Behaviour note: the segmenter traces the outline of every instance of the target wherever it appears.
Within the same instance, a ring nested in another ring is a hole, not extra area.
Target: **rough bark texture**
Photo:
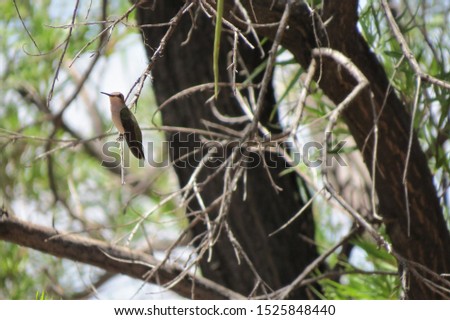
[[[295,0],[288,28],[281,44],[291,51],[299,63],[305,67],[309,65],[312,49],[320,46],[324,47],[328,46],[341,52],[351,59],[369,80],[376,104],[376,114],[380,116],[378,122],[379,140],[376,173],[376,189],[379,200],[379,212],[382,216],[395,251],[405,259],[417,262],[439,274],[450,272],[450,238],[425,156],[415,136],[413,140],[407,180],[407,185],[410,216],[410,235],[408,235],[408,226],[404,187],[402,177],[405,166],[411,119],[406,108],[393,92],[388,92],[388,79],[380,63],[356,28],[357,16],[357,1],[325,1],[322,16],[322,22],[332,17],[325,30],[321,30],[318,20],[314,21],[316,30],[313,29],[312,18],[308,9],[299,1]],[[373,112],[368,95],[357,98],[344,115],[344,119],[363,154],[365,162],[370,172],[373,150]],[[332,61],[323,58],[322,65],[323,73],[319,85],[335,103],[341,102],[352,89],[354,82]],[[286,1],[276,1],[272,10],[268,10],[273,1],[269,0],[263,1],[241,1],[249,12],[254,12],[259,24],[280,21]],[[410,283],[409,299],[433,299],[442,297],[429,287],[422,279],[412,276]],[[258,30],[260,34],[273,38],[276,28],[262,28]],[[234,9],[230,5],[225,12]]]
[[[379,138],[376,178],[376,187],[380,205],[379,210],[394,248],[400,255],[409,260],[418,262],[439,274],[450,271],[450,238],[432,179],[425,155],[421,149],[417,137],[413,137],[407,180],[407,185],[410,216],[410,236],[408,236],[408,226],[404,186],[402,182],[403,173],[406,163],[411,118],[406,108],[392,90],[388,95],[383,109],[383,105],[388,87],[388,79],[382,67],[356,28],[356,4],[337,5],[329,1],[330,5],[325,7],[324,19],[332,15],[337,17],[329,27],[330,45],[346,54],[360,69],[370,81],[372,90],[375,96],[377,111],[380,116],[378,124]],[[345,113],[346,121],[363,154],[366,164],[370,168],[373,150],[373,139],[369,139],[369,145],[364,148],[364,144],[372,129],[373,115],[368,98],[361,99]],[[426,299],[439,298],[422,280],[412,277],[411,282],[410,298]],[[329,88],[328,95],[337,101],[341,98],[337,88],[329,80],[323,86]],[[340,29],[343,33],[335,31]]]
[[[243,183],[239,183],[239,187],[233,194],[227,220],[233,233],[252,262],[262,280],[273,290],[288,284],[317,256],[316,248],[304,239],[314,239],[314,227],[311,211],[307,211],[285,231],[271,238],[267,235],[279,227],[303,206],[295,174],[279,175],[287,166],[283,160],[277,159],[276,165],[270,171],[275,183],[284,190],[277,194],[274,190],[266,172],[262,165],[247,170],[246,199],[243,201]],[[214,30],[210,19],[201,13],[193,23],[188,14],[184,16],[167,45],[164,55],[158,61],[152,73],[154,79],[153,83],[157,101],[161,103],[182,90],[196,85],[213,82],[212,57]],[[234,249],[225,231],[222,231],[220,239],[214,247],[211,262],[207,261],[206,256],[201,262],[202,273],[207,277],[235,291],[248,295],[256,288],[256,277],[242,257],[239,266]],[[202,120],[218,122],[206,100],[212,96],[212,90],[205,93],[196,93],[167,105],[162,111],[163,124],[168,125],[195,128],[206,128]],[[138,13],[139,24],[167,22],[177,13],[183,1],[157,1],[154,10],[140,9]],[[172,143],[172,156],[175,160],[182,154],[198,145],[195,135],[171,134],[167,137]],[[223,173],[219,173],[203,187],[201,194],[206,207],[223,194]],[[216,106],[222,114],[234,116],[242,114],[230,91],[222,89]],[[153,54],[167,28],[144,28],[143,33],[148,57]],[[227,56],[231,48],[228,36],[224,33],[221,49],[220,71],[221,81],[229,81],[227,74]],[[251,73],[262,61],[259,51],[241,47],[241,53]],[[174,166],[181,186],[185,186],[195,169],[201,156],[184,168]],[[270,86],[264,105],[264,109],[261,119],[266,122],[273,108],[274,100],[273,91]],[[306,289],[301,288],[293,292],[291,298],[308,298]],[[197,180],[202,181],[215,173],[216,169],[204,169]],[[205,233],[205,224],[197,224],[193,231],[195,236]],[[188,214],[201,208],[195,199],[189,203]],[[195,24],[189,42],[181,46],[194,22]],[[217,212],[212,210],[209,217],[214,218]],[[255,293],[264,293],[258,289]],[[179,151],[184,147],[184,152]],[[237,130],[242,128],[235,126]]]
[[[425,156],[420,147],[417,138],[413,138],[407,181],[407,186],[410,215],[410,232],[408,236],[408,223],[404,188],[402,177],[405,166],[411,119],[406,108],[393,92],[388,92],[388,80],[383,68],[356,28],[357,16],[357,0],[343,1],[325,1],[322,16],[322,22],[332,17],[324,31],[320,23],[300,1],[294,1],[288,27],[281,44],[293,53],[298,62],[305,67],[309,66],[312,48],[328,46],[348,56],[370,81],[370,88],[374,95],[376,112],[378,119],[379,140],[376,173],[376,189],[379,200],[379,209],[394,249],[404,259],[416,262],[439,274],[450,272],[450,238]],[[231,209],[230,220],[237,235],[265,279],[275,287],[292,279],[314,255],[314,249],[298,241],[298,231],[312,238],[312,222],[309,214],[277,238],[268,239],[267,234],[292,214],[300,206],[293,177],[276,178],[278,183],[284,188],[284,192],[276,196],[261,169],[249,170],[248,188],[249,194],[247,201],[242,202],[240,196],[236,197]],[[212,81],[211,63],[213,34],[210,22],[202,17],[196,20],[197,25],[188,46],[180,47],[192,22],[185,17],[175,38],[170,41],[166,54],[154,70],[155,86],[158,101],[162,102],[173,94],[192,85]],[[213,262],[201,264],[206,276],[241,292],[247,292],[251,289],[253,277],[246,266],[237,266],[230,244],[224,239],[215,249]],[[369,97],[365,95],[357,98],[345,112],[344,119],[357,143],[368,168],[372,166],[374,116]],[[204,103],[206,96],[194,95],[188,100],[174,102],[163,114],[164,124],[201,127],[200,119],[212,119],[211,113]],[[342,101],[355,85],[354,80],[332,61],[324,58],[320,61],[322,73],[319,85],[336,104]],[[241,0],[252,20],[260,24],[279,22],[287,1],[266,0],[250,1]],[[140,10],[139,17],[141,24],[168,21],[175,12],[178,1],[157,1],[155,12]],[[433,299],[442,297],[429,287],[420,277],[412,276],[409,285],[409,299]],[[153,48],[157,46],[163,30],[145,29],[145,42]],[[221,191],[221,181],[213,181],[204,193],[206,199],[214,199]],[[231,98],[224,95],[221,100],[221,109],[223,113],[234,114],[235,106]],[[258,34],[274,39],[276,27],[257,28]],[[182,186],[187,180],[193,170],[176,170]],[[229,13],[234,10],[233,1],[225,1],[225,11],[228,19],[234,20]],[[259,63],[257,55],[247,52],[247,58]],[[148,54],[153,51],[147,46]],[[297,297],[304,297],[301,292]]]

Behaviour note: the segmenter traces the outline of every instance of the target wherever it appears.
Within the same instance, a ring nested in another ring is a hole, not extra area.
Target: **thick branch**
[[[410,137],[409,131],[411,119],[404,104],[398,98],[392,90],[384,69],[358,31],[356,25],[357,18],[356,1],[325,1],[323,15],[319,17],[317,11],[313,12],[303,1],[294,1],[288,27],[280,44],[291,51],[298,62],[306,68],[311,60],[311,53],[314,48],[326,45],[344,54],[356,65],[369,81],[373,98],[367,94],[359,96],[343,113],[343,117],[357,143],[369,170],[373,175],[379,203],[379,210],[395,250],[402,256],[411,261],[415,261],[438,273],[448,272],[450,265],[450,236],[442,212],[431,172],[428,167],[427,161],[416,136]],[[347,97],[356,84],[354,80],[336,63],[324,57],[320,62],[320,87],[337,105]],[[240,1],[248,11],[254,13],[253,22],[258,23],[258,33],[271,39],[275,37],[276,27],[272,24],[280,21],[286,1],[275,1],[269,0],[251,1]],[[440,298],[421,280],[412,276],[410,286],[410,298]],[[247,27],[241,21],[234,19],[229,13],[235,9],[229,0],[225,9],[226,16],[244,29]],[[407,187],[408,204],[405,200],[404,174],[408,150],[411,156],[408,162]],[[378,128],[378,139],[374,138],[375,122]],[[374,108],[370,107],[374,100]]]
[[[112,273],[121,273],[137,279],[143,280],[143,275],[160,262],[153,257],[143,252],[124,247],[112,245],[102,241],[89,239],[76,235],[66,235],[53,229],[23,221],[15,217],[3,215],[0,219],[0,240],[13,243],[59,257],[77,261],[101,268]],[[240,299],[244,297],[207,279],[195,277],[190,273],[170,289],[185,297],[192,298],[192,292],[195,299]],[[177,266],[164,265],[157,271],[155,279],[147,280],[162,285],[174,280],[183,270]]]

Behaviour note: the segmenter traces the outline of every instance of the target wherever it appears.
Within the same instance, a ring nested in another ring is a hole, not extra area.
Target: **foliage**
[[[33,276],[26,271],[29,260],[28,251],[11,244],[3,244],[1,250],[2,258],[0,261],[0,283],[2,290],[0,293],[0,299],[21,299],[29,297],[29,290],[35,286],[36,280]]]
[[[450,176],[450,146],[449,142],[450,122],[450,106],[448,102],[450,98],[450,93],[446,90],[437,86],[423,84],[418,89],[415,75],[407,60],[403,58],[402,52],[397,42],[390,32],[379,3],[372,1],[368,1],[366,6],[361,9],[361,19],[359,20],[362,32],[379,58],[383,61],[386,72],[398,94],[413,114],[414,98],[417,90],[419,90],[419,100],[414,117],[414,127],[423,148],[429,160],[429,164],[435,178],[435,182],[449,228],[450,228],[450,198],[449,194]],[[447,62],[450,58],[449,50],[450,42],[448,24],[443,23],[450,9],[448,3],[444,4],[439,1],[429,0],[425,1],[414,1],[400,4],[394,8],[397,14],[396,19],[412,50],[422,69],[431,75],[446,81],[450,81],[450,69]]]
[[[97,36],[104,25],[90,21],[103,21],[100,4],[81,4],[67,49],[62,57],[69,32],[73,9],[67,9],[64,1],[41,0],[36,2],[15,1],[22,20],[11,1],[1,2],[0,75],[2,83],[0,90],[0,179],[1,201],[22,217],[64,230],[137,248],[147,247],[149,242],[176,238],[186,221],[174,198],[158,206],[175,189],[176,181],[169,169],[145,168],[146,181],[130,180],[126,186],[121,186],[119,174],[101,166],[101,160],[90,150],[107,141],[114,141],[109,117],[101,105],[108,104],[97,94],[106,83],[104,75],[115,63],[132,64],[133,52],[122,55],[127,49],[138,50],[133,44],[138,33],[132,26],[133,13],[114,28],[104,44]],[[414,116],[414,127],[428,158],[449,227],[450,131],[450,93],[436,86],[423,85],[418,89],[413,70],[402,56],[401,49],[391,33],[377,1],[368,1],[360,10],[360,30],[383,65],[394,89],[413,113],[414,95],[419,89],[419,101]],[[68,266],[61,261],[2,242],[0,249],[0,299],[41,299],[69,297],[84,287],[81,279],[88,275],[101,276],[101,270],[69,266],[78,272],[66,272]],[[397,267],[392,256],[376,247],[372,240],[362,236],[352,242],[353,251],[364,256],[356,260],[336,252],[328,258],[327,271],[337,270],[343,273],[337,278],[320,279],[323,290],[322,299],[395,299],[400,297],[399,277],[393,275]],[[401,3],[396,8],[398,22],[422,68],[439,79],[450,80],[448,24],[444,23],[450,9],[447,4],[429,0],[417,5]],[[291,121],[305,71],[282,48],[277,55],[276,76],[277,103],[272,114],[272,119],[279,112],[282,123],[286,125]],[[326,199],[318,197],[313,204],[316,226],[316,242],[322,253],[352,227],[353,221]],[[300,127],[299,137],[317,137],[324,129],[326,116],[334,107],[316,84],[312,84]],[[136,113],[147,129],[156,110],[153,94],[144,90]],[[127,0],[112,3],[108,10],[117,18],[131,6]],[[101,56],[91,75],[76,92],[89,63],[97,53]],[[352,171],[356,167],[355,148],[352,144],[344,149]],[[337,140],[350,139],[350,134],[344,124],[340,124],[335,132]],[[302,166],[301,172],[315,181],[319,180],[320,171]],[[144,129],[147,140],[161,142],[163,135]],[[127,90],[138,75],[123,75],[127,82]],[[162,144],[154,143],[158,157],[164,157]],[[130,170],[132,174],[138,172],[137,163],[132,161]],[[370,187],[370,182],[366,179],[360,188]],[[216,42],[222,24],[217,23]],[[59,74],[53,90],[53,82],[58,68]],[[264,72],[265,63],[255,72]],[[75,99],[64,106],[74,93]],[[326,273],[316,270],[316,277]],[[357,171],[359,177],[368,174]],[[63,111],[62,120],[57,117]],[[54,95],[48,100],[51,90]]]
[[[0,2],[0,9],[2,13],[0,45],[0,76],[2,80],[0,104],[0,161],[1,201],[15,214],[40,223],[50,223],[58,229],[84,233],[91,237],[119,243],[126,240],[134,226],[150,208],[159,203],[164,194],[173,189],[173,177],[167,169],[147,173],[149,182],[145,186],[133,185],[121,187],[119,176],[101,165],[101,160],[86,149],[84,139],[92,140],[92,148],[99,148],[103,142],[114,141],[115,135],[109,133],[111,126],[107,106],[108,102],[99,96],[99,89],[107,85],[101,77],[107,68],[130,57],[121,53],[128,43],[138,36],[135,28],[119,25],[108,35],[111,40],[98,51],[99,40],[95,41],[83,51],[77,60],[72,61],[79,53],[81,48],[91,41],[103,27],[98,23],[90,24],[91,21],[102,21],[101,5],[81,3],[76,16],[76,23],[61,65],[51,101],[47,100],[68,34],[66,25],[70,23],[73,10],[63,1],[41,1],[37,2],[15,1],[23,21],[20,21],[12,1]],[[45,289],[39,297],[60,297],[61,291],[69,296],[80,287],[80,278],[87,273],[94,277],[102,273],[94,269],[80,269],[74,273],[63,272],[69,267],[56,259],[49,260],[44,254],[32,253],[33,259],[41,257],[33,264],[26,250],[10,244],[2,245],[0,251],[2,257],[0,297],[14,299],[32,299],[38,287]],[[179,211],[174,211],[173,201],[169,201],[148,218],[154,222],[161,219],[177,221],[151,231],[142,226],[135,234],[130,246],[140,246],[147,234],[155,233],[164,238],[166,233],[177,229],[180,224]],[[57,116],[79,85],[81,77],[96,53],[102,55],[94,68],[94,74],[86,80],[75,100],[69,104],[63,114],[64,127],[51,117]],[[131,5],[125,0],[111,5],[110,12],[125,12]],[[154,105],[154,99],[150,92],[143,91],[139,105]],[[153,108],[137,108],[137,119],[150,119]],[[160,142],[161,134],[144,130],[147,138]],[[162,143],[154,143],[154,152],[157,157],[163,157]],[[130,172],[135,172],[137,163],[132,159]],[[65,290],[59,291],[55,288],[63,284]],[[49,274],[52,278],[34,275]],[[128,19],[134,21],[133,13]],[[128,74],[127,79],[137,75]]]

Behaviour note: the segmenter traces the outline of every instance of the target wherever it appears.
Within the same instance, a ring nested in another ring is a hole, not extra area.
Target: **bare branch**
[[[175,31],[178,24],[181,18],[189,9],[192,5],[192,3],[186,2],[185,3],[175,16],[171,19],[169,27],[165,34],[161,40],[159,45],[153,54],[148,65],[147,65],[146,69],[136,81],[131,88],[127,95],[126,100],[136,86],[137,86],[137,90],[133,98],[130,103],[130,105],[137,104],[139,98],[145,82],[149,76],[157,60],[163,55],[167,41],[169,40]]]
[[[280,23],[269,54],[267,63],[261,84],[261,87],[256,104],[256,110],[254,110],[254,117],[252,126],[249,129],[249,133],[253,132],[258,125],[263,107],[264,100],[268,89],[269,84],[272,78],[273,69],[274,67],[278,49],[282,39],[288,23],[292,2],[291,0],[288,0],[285,5],[285,9],[281,18]]]
[[[66,258],[95,266],[112,273],[121,273],[137,279],[142,279],[143,275],[150,270],[152,266],[158,265],[159,261],[154,257],[143,252],[124,247],[116,246],[102,241],[90,239],[74,235],[64,235],[53,229],[25,222],[16,217],[9,217],[3,216],[0,220],[0,240],[14,243],[62,258]],[[196,290],[196,299],[243,299],[244,297],[207,279],[196,277],[177,266],[166,263],[158,269],[158,277],[162,285],[170,282],[181,273],[186,274],[172,289],[179,294],[187,298],[191,297],[191,286],[194,281]],[[153,278],[148,280],[155,283]]]
[[[328,146],[331,144],[329,140],[331,136],[329,133],[332,132],[339,116],[349,105],[369,84],[368,80],[360,70],[346,57],[341,53],[332,49],[326,48],[320,48],[316,49],[313,49],[312,53],[315,58],[323,55],[332,58],[340,65],[346,69],[355,79],[358,83],[350,93],[333,111],[325,130],[323,160],[321,169],[324,185],[333,198],[337,200],[350,215],[363,227],[364,227],[376,241],[378,245],[382,245],[389,252],[391,252],[391,245],[384,239],[382,235],[378,232],[355,210],[339,195],[330,183],[327,176],[327,163],[326,159],[328,155]]]
[[[323,253],[304,269],[300,275],[293,281],[287,286],[278,290],[274,294],[274,296],[280,299],[286,299],[293,290],[299,286],[309,273],[310,273],[316,268],[330,255],[338,248],[345,243],[351,239],[355,233],[357,229],[354,229],[351,231],[337,243]]]
[[[396,22],[388,3],[387,0],[382,0],[381,4],[386,16],[391,29],[401,48],[404,55],[408,61],[410,65],[418,77],[419,76],[423,81],[448,89],[450,89],[450,83],[439,79],[432,76],[422,71],[422,70],[413,53],[409,47],[399,27]]]
[[[52,83],[47,99],[47,106],[49,109],[50,105],[50,102],[52,98],[55,84],[58,79],[59,72],[64,58],[71,39],[73,29],[71,26],[69,29],[69,33],[65,40],[65,44],[63,50],[63,51],[60,57]],[[70,23],[74,24],[74,23],[76,16],[78,10],[79,0],[77,0],[75,6],[74,11],[73,9],[72,22]]]
[[[22,24],[27,34],[31,40],[38,51],[40,54],[41,52],[37,44],[26,26],[21,15],[17,5],[16,0],[13,0],[14,5],[17,13]]]

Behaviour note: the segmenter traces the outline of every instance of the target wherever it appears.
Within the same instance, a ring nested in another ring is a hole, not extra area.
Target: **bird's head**
[[[123,94],[119,92],[105,93],[107,92],[101,92],[101,93],[106,95],[109,96],[111,104],[114,105],[123,105],[125,104],[125,100]]]

